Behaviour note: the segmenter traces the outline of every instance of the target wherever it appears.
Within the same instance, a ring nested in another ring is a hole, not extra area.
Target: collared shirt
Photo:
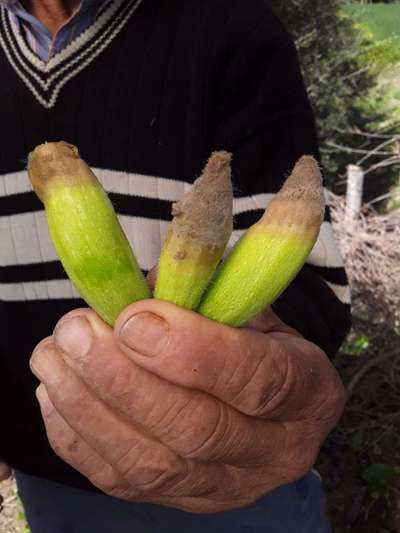
[[[62,26],[54,37],[53,37],[48,29],[35,17],[28,12],[23,6],[19,0],[0,0],[0,5],[4,6],[12,13],[13,22],[24,37],[32,51],[43,61],[46,62],[62,50],[91,25],[105,4],[112,0],[82,0],[79,6],[71,16]]]

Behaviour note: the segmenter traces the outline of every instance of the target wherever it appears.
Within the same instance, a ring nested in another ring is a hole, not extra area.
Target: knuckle
[[[286,354],[282,353],[282,357],[274,358],[273,366],[269,368],[269,378],[264,372],[264,383],[269,381],[268,385],[261,386],[261,388],[254,409],[254,416],[265,417],[269,415],[287,400],[291,392],[293,380],[293,375],[292,366]]]
[[[206,402],[198,404],[194,410],[192,420],[196,420],[195,424],[188,424],[187,430],[183,436],[179,446],[184,456],[191,459],[212,459],[217,457],[222,449],[226,446],[229,424],[229,410],[228,406],[220,402],[215,402],[212,406]]]
[[[315,405],[317,405],[314,417],[314,421],[321,424],[321,429],[328,430],[328,431],[334,427],[343,413],[347,398],[347,392],[340,378],[335,369],[332,368],[331,375],[321,383],[320,392],[316,397]]]
[[[320,370],[315,375],[316,379],[314,383],[314,399],[313,403],[315,411],[313,418],[318,422],[325,422],[329,423],[331,428],[338,421],[342,414],[347,400],[347,391],[337,371],[323,351],[313,344],[314,350],[313,356],[316,368]]]
[[[150,479],[143,483],[135,483],[134,488],[136,493],[149,495],[158,494],[164,495],[170,493],[174,493],[177,487],[181,485],[184,481],[186,476],[185,472],[173,470],[168,468],[165,468],[154,474],[152,479]]]
[[[67,462],[69,462],[69,458],[68,458],[66,453],[65,448],[62,443],[60,443],[56,436],[56,434],[55,436],[51,430],[52,429],[47,428],[47,436],[49,443],[55,454]]]
[[[311,470],[315,463],[317,456],[317,451],[314,453],[306,453],[302,456],[300,455],[297,460],[293,465],[291,475],[293,482],[303,477]]]
[[[123,476],[136,494],[144,496],[148,495],[163,494],[167,492],[176,485],[181,483],[186,475],[186,471],[183,460],[169,452],[165,450],[155,454],[146,454],[138,460],[123,472]]]
[[[102,490],[105,494],[121,499],[128,499],[132,490],[130,486],[114,472],[111,466],[105,463],[104,467],[97,472],[90,476],[90,481],[96,486]]]
[[[53,337],[48,337],[42,340],[35,348],[30,358],[29,363],[31,372],[39,378],[39,380],[46,384],[46,387],[57,389],[64,378],[64,364],[59,352],[54,342]],[[50,368],[56,368],[57,370],[44,372],[50,363]]]
[[[285,469],[288,476],[287,482],[292,482],[301,478],[309,472],[313,467],[316,461],[319,451],[321,443],[318,439],[306,443],[307,439],[302,439],[301,442],[297,442],[290,450],[286,452],[285,463],[286,467]]]
[[[116,498],[120,500],[131,501],[134,499],[139,500],[138,495],[133,491],[131,486],[125,484],[119,481],[115,481],[115,483],[108,483],[109,487],[105,487],[100,484],[96,484],[96,482],[91,479],[92,483],[99,488],[106,494],[112,497]]]
[[[291,377],[290,366],[286,352],[280,344],[272,339],[268,353],[264,352],[259,358],[257,363],[242,382],[239,391],[233,400],[233,405],[248,415],[258,417],[264,417],[280,403],[283,401],[285,396],[290,389],[290,385],[289,381]]]
[[[326,416],[328,420],[332,420],[333,423],[336,423],[341,416],[343,412],[347,399],[347,392],[342,382],[337,374],[332,380],[332,383],[327,394],[326,407]]]
[[[54,341],[53,336],[48,336],[40,341],[35,347],[32,353],[31,360],[31,362],[34,358],[39,357],[44,353],[50,351],[54,351],[55,349]]]
[[[83,317],[88,319],[93,318],[98,316],[96,314],[92,309],[88,308],[76,308],[63,315],[57,323],[55,327],[56,330],[63,322],[72,318],[79,317]]]
[[[292,422],[284,424],[285,432],[281,437],[280,445],[276,452],[273,462],[279,478],[286,483],[290,483],[299,479],[308,473],[313,467],[317,459],[323,439],[320,433],[311,422]]]
[[[255,344],[250,335],[246,335],[246,342],[244,342],[241,331],[234,331],[232,334],[231,343],[237,346],[237,353],[231,358],[229,353],[220,359],[221,365],[216,374],[213,389],[217,392],[222,390],[231,403],[239,396],[241,392],[251,380],[251,375],[255,366],[258,364],[259,359]]]

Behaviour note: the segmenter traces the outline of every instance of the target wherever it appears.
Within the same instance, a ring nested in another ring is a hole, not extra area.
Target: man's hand
[[[323,441],[340,416],[345,402],[345,394],[338,375],[322,351],[285,325],[270,311],[260,316],[246,329],[233,329],[162,301],[146,300],[129,306],[120,316],[113,331],[93,311],[80,309],[67,314],[58,324],[53,335],[37,345],[31,360],[32,370],[42,382],[37,392],[49,440],[56,453],[107,494],[127,500],[153,502],[193,512],[216,512],[248,505],[277,487],[300,478],[311,468]]]

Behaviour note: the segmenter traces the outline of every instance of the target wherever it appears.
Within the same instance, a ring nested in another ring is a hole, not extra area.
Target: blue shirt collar
[[[0,6],[6,7],[12,15],[16,23],[23,23],[24,29],[20,27],[19,31],[29,32],[29,43],[35,52],[43,61],[47,62],[51,51],[52,56],[64,49],[69,43],[83,31],[94,21],[96,14],[103,4],[108,4],[111,0],[82,0],[80,5],[75,13],[70,20],[62,27],[54,38],[46,27],[35,17],[28,12],[23,6],[19,0],[0,0]]]

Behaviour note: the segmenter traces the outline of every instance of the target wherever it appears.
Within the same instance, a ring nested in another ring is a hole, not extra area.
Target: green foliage
[[[344,8],[346,12],[350,13],[359,24],[366,27],[377,41],[384,40],[388,38],[400,36],[400,4],[396,3],[389,3],[385,4],[381,3],[369,4],[360,4],[355,3],[351,4],[347,4]]]
[[[369,495],[374,501],[385,497],[388,493],[391,486],[396,478],[400,476],[400,467],[387,464],[377,463],[369,466],[362,472],[362,477],[367,483]]]
[[[379,4],[347,4],[344,9],[354,20],[357,28],[363,33],[370,43],[364,52],[365,56],[364,60],[378,73],[383,69],[394,65],[400,62],[400,4]]]
[[[347,1],[337,0],[271,0],[271,5],[294,37],[297,47],[307,89],[315,112],[320,139],[322,160],[328,184],[333,185],[339,173],[344,173],[347,164],[356,162],[361,156],[340,147],[346,146],[358,150],[370,150],[378,144],[374,138],[363,136],[357,132],[383,132],[389,134],[397,131],[398,123],[386,104],[392,97],[378,84],[377,71],[372,68],[373,60],[371,54],[382,54],[375,42],[372,42],[372,31],[365,29],[361,32]],[[381,159],[372,157],[368,162],[373,164]]]
[[[354,339],[346,341],[345,346],[344,344],[343,351],[348,355],[355,356],[359,356],[363,354],[370,346],[371,339],[365,335],[360,335]]]
[[[381,41],[377,42],[369,47],[365,52],[365,59],[378,74],[383,69],[398,63],[400,60],[400,37],[392,37]],[[370,35],[367,32],[366,35]]]

